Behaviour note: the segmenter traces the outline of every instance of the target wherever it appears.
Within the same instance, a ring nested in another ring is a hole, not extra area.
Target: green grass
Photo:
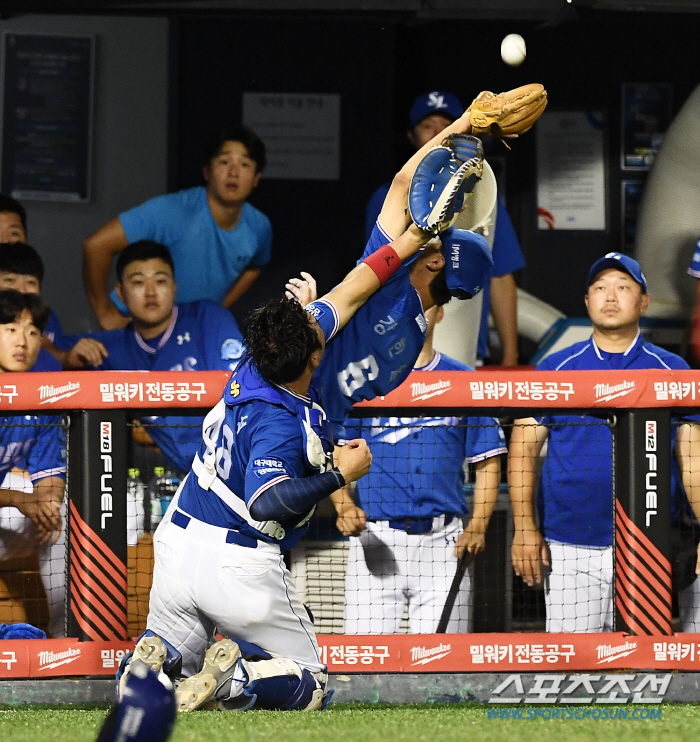
[[[488,720],[485,706],[470,704],[454,705],[370,706],[351,705],[332,707],[322,713],[276,712],[259,711],[246,713],[205,711],[179,717],[171,742],[356,742],[635,742],[641,738],[652,739],[656,742],[696,742],[700,727],[700,705],[664,705],[661,720],[610,721],[606,720]],[[22,709],[0,709],[0,742],[93,742],[107,712],[96,709]]]

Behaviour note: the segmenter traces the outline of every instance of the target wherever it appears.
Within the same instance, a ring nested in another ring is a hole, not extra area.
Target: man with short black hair
[[[107,284],[112,258],[129,244],[143,240],[152,240],[166,245],[171,252],[178,275],[178,302],[185,303],[207,298],[229,309],[250,288],[270,259],[272,232],[269,219],[247,201],[259,181],[266,162],[264,143],[245,126],[221,130],[205,147],[203,166],[205,185],[154,198],[125,212],[109,222],[84,242],[84,280],[88,297],[103,329],[121,328],[129,321],[123,316],[124,306],[117,310],[118,296],[107,294]]]
[[[179,371],[233,370],[242,356],[242,336],[234,317],[220,305],[208,300],[175,304],[177,289],[172,256],[165,245],[144,239],[128,246],[120,253],[116,266],[118,296],[126,305],[130,318],[129,324],[122,329],[92,333],[84,338],[90,345],[78,347],[68,354],[66,366],[72,368],[91,367],[100,370],[134,370]],[[170,417],[148,418],[150,435],[162,451],[169,465],[181,472],[188,470],[199,442],[199,433],[193,427],[198,418]]]
[[[23,206],[13,198],[4,194],[0,194],[0,243],[26,242],[27,238],[27,221],[26,212]]]

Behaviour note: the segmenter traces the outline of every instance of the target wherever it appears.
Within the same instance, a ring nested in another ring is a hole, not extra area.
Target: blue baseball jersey
[[[270,384],[261,377],[253,366],[246,363],[234,372],[226,388],[214,422],[208,427],[180,496],[178,507],[187,514],[212,525],[235,530],[249,537],[271,543],[279,543],[283,550],[291,548],[307,531],[306,525],[298,526],[303,517],[282,523],[286,533],[281,540],[267,536],[255,528],[250,519],[241,514],[241,507],[246,514],[251,504],[270,486],[285,480],[312,476],[319,473],[319,469],[311,465],[305,456],[306,442],[303,422],[304,412],[318,406],[320,399],[316,386],[309,389],[309,396],[303,396],[281,386]],[[214,449],[217,480],[210,488],[203,488],[199,481],[207,452]],[[207,435],[213,443],[207,446]]]
[[[690,267],[689,267],[687,272],[691,275],[697,278],[700,278],[700,238],[696,245],[695,252],[694,252]]]
[[[50,352],[43,348],[41,348],[37,357],[37,359],[30,371],[37,372],[45,372],[52,371],[50,372],[62,371],[63,369],[59,362]]]
[[[0,418],[0,481],[13,467],[17,466],[28,471],[31,481],[35,484],[41,480],[50,477],[65,479],[66,469],[66,433],[61,424],[61,417],[53,415],[25,415],[23,416],[4,416]]]
[[[601,419],[585,416],[557,415],[538,418],[540,422],[550,427],[548,449],[544,463],[538,500],[541,521],[546,539],[566,543],[598,547],[611,546],[613,535],[612,464],[612,433]],[[640,334],[624,353],[609,353],[598,348],[592,338],[548,356],[537,366],[537,370],[687,369],[688,365],[681,357],[645,341]],[[675,457],[672,457],[672,502],[675,514],[680,484]],[[676,443],[674,427],[672,446]]]
[[[357,482],[358,503],[371,521],[408,518],[426,518],[446,514],[461,516],[468,512],[463,486],[463,461],[476,462],[507,452],[505,438],[497,419],[490,417],[452,417],[434,417],[353,419],[346,424],[348,435],[353,438],[362,437],[368,442],[373,458],[370,473]],[[437,353],[427,366],[414,370],[472,371],[471,367]]]
[[[233,230],[223,230],[216,223],[211,213],[205,187],[199,186],[152,199],[119,215],[119,219],[129,244],[146,238],[168,246],[174,262],[178,304],[207,298],[221,304],[229,290],[244,270],[250,267],[261,267],[269,263],[271,256],[272,232],[270,221],[263,213],[248,203],[244,204],[239,222]],[[111,299],[118,299],[114,293]]]
[[[170,325],[160,337],[144,340],[131,323],[122,329],[95,333],[88,335],[106,345],[109,354],[98,370],[202,371],[207,370],[233,370],[243,354],[242,335],[235,320],[229,311],[211,301],[204,300],[175,305]],[[170,464],[179,471],[187,471],[199,444],[200,433],[196,425],[201,424],[202,417],[176,416],[144,418],[144,422],[172,425],[185,425],[191,427],[149,427],[148,431]]]
[[[516,234],[502,198],[498,195],[497,200],[496,222],[492,254],[494,262],[491,277],[500,277],[511,273],[524,267],[525,261]],[[390,182],[382,184],[372,195],[366,209],[366,216],[365,227],[367,239],[370,238],[390,187]],[[490,281],[483,287],[483,305],[477,351],[478,356],[485,358],[489,357],[488,340],[488,322],[490,295]],[[697,274],[700,278],[700,266]]]
[[[73,347],[74,343],[71,337],[64,334],[61,324],[55,312],[50,310],[49,318],[47,324],[44,334],[59,350],[69,350]]]
[[[337,318],[330,302],[321,300],[312,303],[306,309],[317,318],[326,338],[326,349],[316,376],[322,381],[324,409],[335,430],[336,437],[343,437],[342,425],[354,403],[387,394],[401,384],[409,375],[424,343],[427,325],[419,295],[410,282],[410,264],[406,263],[359,309],[337,336]],[[363,254],[363,259],[392,240],[377,224]]]

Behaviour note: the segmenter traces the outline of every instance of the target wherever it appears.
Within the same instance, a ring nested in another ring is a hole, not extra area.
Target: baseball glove
[[[462,161],[456,157],[454,148],[450,146],[437,146],[430,150],[419,163],[412,178],[409,193],[409,209],[412,220],[420,229],[433,235],[438,235],[452,225],[463,205],[466,193],[471,192],[483,172],[483,152],[479,142],[468,160]]]
[[[469,106],[472,135],[491,134],[501,137],[514,137],[526,132],[532,127],[547,105],[547,92],[541,84],[531,84],[498,94],[494,94],[488,91],[482,91]]]

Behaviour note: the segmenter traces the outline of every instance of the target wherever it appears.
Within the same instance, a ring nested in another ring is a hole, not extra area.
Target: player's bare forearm
[[[409,188],[412,177],[418,165],[429,150],[438,145],[451,134],[456,133],[468,134],[471,130],[471,126],[469,113],[467,110],[462,116],[438,134],[421,148],[407,161],[394,178],[381,210],[379,219],[386,232],[393,236],[403,232],[410,220],[407,210]]]
[[[337,516],[336,526],[343,536],[357,536],[366,528],[366,515],[364,511],[356,505],[350,492],[350,488],[346,486],[331,494],[330,498],[335,508]]]
[[[83,247],[83,276],[86,293],[96,315],[102,322],[102,317],[110,314],[111,310],[114,306],[110,300],[107,288],[107,284],[113,256],[121,251],[129,244],[119,219],[115,218],[85,240]]]
[[[380,287],[379,279],[373,270],[365,263],[361,263],[353,269],[339,285],[323,297],[333,303],[337,310],[339,318],[339,329],[345,326],[354,314]],[[412,224],[391,245],[399,257],[402,263],[417,252],[427,240],[426,235]]]
[[[512,546],[512,561],[514,571],[530,586],[541,581],[541,564],[549,564],[546,544],[535,523],[533,502],[535,489],[536,459],[547,436],[547,427],[538,424],[534,418],[516,420],[511,436],[508,457],[508,481],[514,521],[514,534]]]
[[[503,350],[502,366],[516,366],[518,362],[517,300],[517,286],[512,273],[501,276],[492,276],[490,290],[490,309],[493,315],[495,325]]]
[[[223,307],[228,308],[238,301],[252,286],[262,273],[262,269],[257,267],[245,269],[231,287],[227,293],[222,303]]]
[[[64,495],[65,484],[63,480],[57,477],[47,477],[35,483],[33,492],[24,492],[17,490],[0,490],[0,507],[15,507],[31,520],[36,530],[40,543],[56,542],[62,530],[62,523],[60,515],[60,508]]]
[[[539,425],[534,418],[516,419],[512,432],[508,454],[508,482],[513,512],[515,529],[535,527],[533,501],[535,487],[536,465],[536,459],[547,436],[547,430],[545,426]]]
[[[464,531],[459,538],[455,547],[455,555],[459,558],[465,549],[476,555],[485,549],[485,534],[498,498],[501,470],[500,459],[497,455],[479,462],[475,466],[475,480],[473,509],[470,521]]]
[[[494,456],[476,463],[475,468],[475,482],[472,521],[475,521],[475,526],[485,531],[492,516],[498,497],[501,475],[501,464],[499,456]]]

